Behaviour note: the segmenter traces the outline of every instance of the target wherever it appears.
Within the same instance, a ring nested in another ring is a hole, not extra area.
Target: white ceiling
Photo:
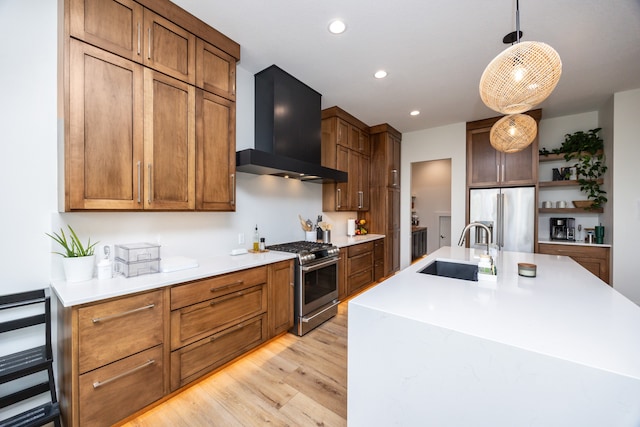
[[[253,73],[275,64],[322,94],[322,108],[337,105],[370,125],[388,123],[403,133],[437,126],[486,118],[499,115],[483,105],[478,93],[478,83],[484,68],[496,55],[509,46],[502,43],[503,36],[515,30],[515,0],[311,0],[172,0],[177,4],[242,45],[240,67]],[[596,110],[616,92],[640,88],[640,0],[521,0],[520,5],[520,28],[524,33],[522,40],[544,42],[555,48],[563,61],[563,73],[557,88],[540,107],[545,118]],[[337,17],[347,22],[347,31],[338,37],[329,33],[326,26]],[[382,80],[374,79],[373,72],[384,68],[389,76]],[[410,117],[409,112],[415,109],[421,110],[420,116]]]

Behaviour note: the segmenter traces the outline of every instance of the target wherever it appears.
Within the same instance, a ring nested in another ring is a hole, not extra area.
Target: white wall
[[[440,216],[451,216],[451,163],[450,159],[428,161],[412,163],[411,178],[411,196],[415,198],[415,210],[419,216],[420,226],[427,227],[427,250],[429,254],[439,248],[440,240],[439,224]],[[446,231],[453,243],[453,238],[450,234],[451,230]]]
[[[411,261],[411,177],[412,163],[435,160],[451,159],[451,223],[452,237],[461,231],[465,225],[466,158],[466,123],[457,123],[456,124],[403,134],[401,149],[401,182],[408,183],[401,186],[401,268],[407,267]]]
[[[613,287],[638,304],[640,304],[640,279],[636,268],[638,264],[637,250],[640,239],[640,168],[638,164],[640,157],[640,89],[615,94],[613,104],[614,111],[613,146],[613,182],[615,194],[613,201],[613,221],[615,225],[613,232],[614,251],[612,277]]]

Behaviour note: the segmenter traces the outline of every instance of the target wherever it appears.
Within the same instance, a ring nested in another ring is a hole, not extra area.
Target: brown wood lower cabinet
[[[293,325],[293,261],[280,262],[131,295],[70,307],[58,306],[58,330],[60,397],[64,425],[69,427],[86,426],[110,426],[153,403],[164,396],[213,371],[280,333],[286,332]]]
[[[347,247],[347,290],[350,295],[367,285],[371,284],[374,280],[374,241],[363,243]]]
[[[539,243],[539,247],[538,252],[542,254],[559,255],[569,256],[592,273],[608,284],[610,284],[610,248],[597,246],[575,245],[550,244],[544,243]]]
[[[168,392],[168,378],[165,374],[166,364],[164,344],[166,340],[165,329],[166,304],[167,292],[163,289],[76,307],[58,307],[58,346],[62,357],[58,357],[60,384],[60,398],[63,418],[65,426],[108,426],[154,402]]]
[[[81,426],[109,426],[161,398],[164,394],[163,385],[164,372],[163,353],[163,345],[157,346],[81,375],[79,379],[79,410]]]
[[[263,314],[252,319],[237,324],[187,346],[181,348],[171,353],[171,387],[172,391],[212,371],[218,367],[262,343],[267,339],[267,326],[266,315]]]

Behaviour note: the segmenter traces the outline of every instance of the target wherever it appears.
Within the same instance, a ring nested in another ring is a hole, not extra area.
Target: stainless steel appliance
[[[575,241],[575,218],[550,218],[550,240],[556,240]]]
[[[533,252],[534,246],[535,214],[536,204],[534,187],[516,187],[512,188],[478,189],[470,189],[469,222],[480,222],[492,229],[492,243],[497,245],[499,249],[510,251]],[[471,247],[482,248],[486,243],[487,238],[485,229],[476,226],[476,232],[471,234],[469,241]]]
[[[267,246],[267,249],[297,254],[295,268],[294,326],[290,331],[295,334],[301,336],[337,314],[338,298],[338,270],[339,248],[328,243],[320,243],[303,241],[287,243]]]

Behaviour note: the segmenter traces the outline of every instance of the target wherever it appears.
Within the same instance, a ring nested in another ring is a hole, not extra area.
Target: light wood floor
[[[339,305],[338,315],[302,337],[288,333],[184,391],[158,406],[125,424],[126,427],[232,426],[346,426],[347,400],[347,301]]]

